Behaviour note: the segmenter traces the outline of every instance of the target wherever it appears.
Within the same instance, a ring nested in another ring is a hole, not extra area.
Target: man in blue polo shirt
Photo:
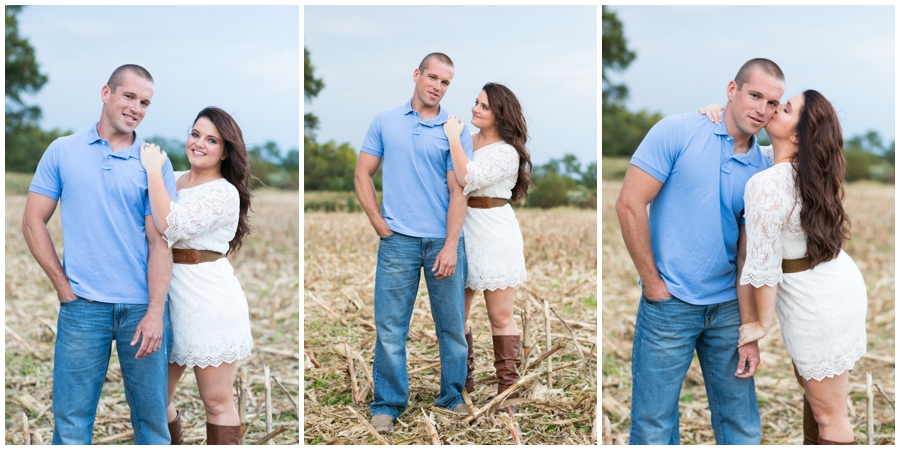
[[[747,61],[727,88],[728,99],[722,124],[715,124],[699,113],[668,116],[653,127],[632,157],[616,207],[625,243],[639,274],[643,290],[636,319],[632,363],[632,394],[630,444],[679,444],[678,404],[681,386],[696,350],[704,377],[716,444],[759,444],[761,439],[760,420],[752,376],[760,360],[756,344],[737,348],[740,324],[758,320],[748,289],[735,290],[744,259],[737,248],[743,232],[743,187],[752,175],[771,166],[758,147],[755,136],[773,116],[784,90],[784,74],[774,62],[760,58]]]
[[[111,354],[111,341],[116,343],[136,444],[171,444],[166,420],[168,347],[171,338],[166,303],[173,260],[171,252],[152,223],[146,174],[140,162],[141,139],[134,132],[150,105],[154,87],[151,75],[139,65],[125,65],[116,69],[100,92],[103,105],[99,122],[91,130],[55,140],[42,156],[28,194],[23,221],[23,232],[31,253],[49,277],[60,302],[54,362],[52,403],[54,416],[53,444],[91,444],[94,419]],[[54,212],[60,202],[64,250],[61,263],[46,225]],[[175,197],[175,185],[171,164],[167,161],[163,176],[170,196]]]
[[[461,413],[469,412],[462,398],[467,368],[467,346],[464,333],[464,288],[466,265],[462,228],[466,213],[466,198],[454,175],[448,141],[442,130],[448,114],[439,104],[454,75],[453,62],[443,53],[433,53],[426,56],[413,74],[415,85],[414,95],[406,105],[380,112],[371,124],[360,152],[355,174],[357,196],[380,240],[375,284],[374,303],[377,338],[373,367],[374,399],[370,406],[372,425],[379,431],[391,431],[393,422],[408,406],[408,376],[406,366],[406,339],[423,267],[439,344],[441,368],[440,393],[435,406]],[[372,178],[382,161],[383,206],[379,210]],[[467,129],[462,129],[461,140],[466,153],[472,158],[472,141]]]

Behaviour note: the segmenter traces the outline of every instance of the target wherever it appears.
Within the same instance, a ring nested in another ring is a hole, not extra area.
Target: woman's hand
[[[758,321],[756,322],[748,323],[741,326],[739,330],[739,341],[737,346],[741,347],[752,342],[757,341],[768,334],[768,329],[762,327]]]
[[[464,125],[460,118],[454,115],[448,115],[447,122],[444,123],[443,128],[445,135],[448,139],[455,137],[458,138],[462,132]]]
[[[699,113],[706,115],[711,122],[719,123],[722,121],[722,117],[721,113],[724,111],[725,107],[714,103],[712,104],[700,109]]]
[[[161,173],[163,167],[167,159],[167,154],[154,144],[145,143],[141,147],[141,163],[145,170],[149,173],[153,172],[157,173]]]

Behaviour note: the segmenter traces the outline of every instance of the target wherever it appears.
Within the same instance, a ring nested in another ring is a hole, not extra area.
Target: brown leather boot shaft
[[[803,399],[803,430],[804,436],[803,445],[819,445],[819,435],[818,424],[814,417],[811,407],[804,394]]]
[[[170,433],[171,439],[171,445],[184,445],[183,438],[183,431],[180,416],[180,411],[176,411],[176,417],[173,421],[168,423],[168,428]]]
[[[244,429],[244,425],[232,425],[234,426],[217,425],[207,422],[206,426],[207,430],[207,445],[238,445]]]
[[[495,359],[494,364],[498,381],[498,395],[514,384],[519,378],[518,369],[522,363],[518,358],[520,343],[520,335],[500,336],[492,336]],[[518,398],[519,394],[516,391],[508,396],[508,398]]]

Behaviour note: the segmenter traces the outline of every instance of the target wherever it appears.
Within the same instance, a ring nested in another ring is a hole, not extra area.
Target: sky
[[[298,6],[237,7],[227,6],[186,7],[182,6],[27,6],[18,16],[20,36],[27,38],[35,50],[40,70],[50,78],[36,96],[28,97],[27,103],[39,105],[43,111],[42,128],[80,132],[88,129],[99,120],[102,105],[100,91],[115,68],[123,64],[133,63],[145,67],[154,78],[155,89],[150,108],[136,131],[142,139],[153,136],[184,140],[197,113],[207,106],[217,106],[230,113],[241,128],[248,147],[274,140],[282,151],[300,148],[300,12]]]
[[[769,58],[780,66],[787,80],[782,103],[807,89],[817,90],[830,100],[838,113],[846,139],[875,129],[888,147],[895,138],[895,51],[894,6],[761,6],[747,7],[725,6],[607,6],[623,23],[628,47],[638,55],[627,69],[612,78],[628,86],[630,97],[625,105],[632,111],[647,110],[668,115],[697,111],[701,107],[715,102],[723,105],[727,102],[726,88],[744,62],[755,57]]]
[[[304,109],[320,117],[316,141],[349,142],[358,152],[373,117],[380,111],[405,104],[412,96],[414,88],[413,73],[424,56],[432,52],[444,52],[454,61],[454,78],[441,104],[448,112],[464,117],[471,133],[478,130],[471,126],[471,107],[485,82],[503,83],[514,92],[522,105],[531,137],[527,144],[534,164],[540,165],[573,153],[583,165],[597,161],[598,145],[598,6],[392,6],[372,7],[350,6],[304,6],[304,46],[309,50],[315,76],[324,80],[325,88]]]

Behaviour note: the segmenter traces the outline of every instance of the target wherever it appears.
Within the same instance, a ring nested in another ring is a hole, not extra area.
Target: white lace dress
[[[842,250],[837,258],[820,264],[811,270],[786,274],[782,274],[782,260],[802,258],[806,255],[807,239],[800,223],[801,198],[795,188],[793,163],[781,163],[753,176],[747,183],[744,196],[747,239],[747,252],[740,283],[759,287],[763,285],[777,286],[776,312],[780,323],[785,347],[803,379],[820,381],[826,377],[833,377],[853,368],[855,363],[866,351],[866,321],[867,299],[866,287],[861,273],[851,258]]]
[[[169,292],[169,308],[173,339],[170,361],[180,365],[205,367],[210,366],[217,367],[223,363],[230,363],[249,356],[253,343],[251,335],[247,300],[227,258],[222,258],[215,261],[196,264],[174,264]],[[226,254],[237,228],[239,216],[239,196],[236,188],[223,178],[191,188],[178,190],[176,200],[171,203],[171,212],[166,218],[168,227],[163,237],[170,247],[186,249],[209,250]],[[188,172],[177,172],[176,179]]]
[[[464,240],[468,267],[467,272],[466,287],[475,290],[496,290],[514,286],[527,280],[522,235],[513,208],[508,203],[501,207],[484,209],[468,207],[464,228]],[[501,141],[481,148],[474,152],[474,159],[467,164],[466,186],[463,193],[470,197],[486,197],[510,199],[518,176],[519,158],[515,148]]]

